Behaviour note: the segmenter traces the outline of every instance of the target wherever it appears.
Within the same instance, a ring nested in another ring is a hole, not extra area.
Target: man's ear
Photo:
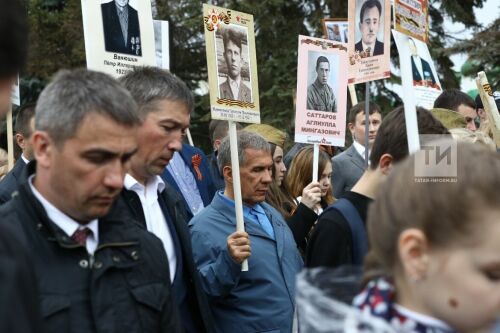
[[[349,122],[348,125],[347,123],[348,128],[353,136],[355,135],[353,134],[354,128],[354,123]]]
[[[387,176],[391,171],[393,166],[393,159],[392,155],[386,153],[381,156],[379,160],[379,167],[382,173],[383,174]]]
[[[51,162],[51,156],[55,148],[54,143],[50,137],[47,132],[39,131],[35,131],[32,136],[33,151],[34,157],[36,160],[38,165],[42,167],[49,167]]]
[[[214,141],[213,146],[214,150],[218,150],[218,149],[220,145],[222,140],[221,139],[217,139],[215,140]]]
[[[402,231],[398,239],[398,253],[405,276],[411,281],[415,282],[425,278],[428,270],[429,253],[428,242],[426,237],[420,229],[413,228]]]
[[[230,183],[233,183],[232,174],[232,170],[231,166],[224,166],[223,171],[223,176],[226,181]]]
[[[23,150],[25,147],[25,139],[23,135],[19,133],[16,133],[15,136],[16,143],[17,143],[19,147]]]

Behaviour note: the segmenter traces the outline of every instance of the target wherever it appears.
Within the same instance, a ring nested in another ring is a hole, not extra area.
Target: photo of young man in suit
[[[101,4],[102,17],[105,43],[105,50],[108,52],[128,54],[136,56],[142,56],[140,30],[138,12],[129,4],[129,0],[114,0],[109,2]]]
[[[359,30],[362,36],[360,40],[355,45],[355,50],[361,52],[365,51],[365,52],[369,53],[368,56],[376,56],[384,54],[384,43],[377,40],[377,35],[381,27],[380,22],[382,11],[382,6],[379,0],[366,0],[362,5],[359,16]]]
[[[226,99],[236,100],[244,102],[252,102],[252,91],[242,79],[242,67],[247,57],[244,57],[242,50],[242,44],[246,42],[246,37],[242,30],[240,31],[233,27],[227,27],[222,32],[222,36],[224,48],[223,56],[225,64],[227,68],[227,78],[223,83],[219,85],[219,98]],[[221,66],[219,66],[219,72],[221,72]]]

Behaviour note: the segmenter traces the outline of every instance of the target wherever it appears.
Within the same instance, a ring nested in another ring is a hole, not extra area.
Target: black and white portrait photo
[[[253,102],[252,95],[249,57],[248,38],[247,29],[243,27],[234,24],[230,24],[225,26],[215,34],[216,42],[216,49],[219,91],[219,98],[224,99],[236,100],[243,102]]]
[[[336,86],[336,74],[338,63],[335,56],[326,53],[322,53],[314,51],[309,51],[308,58],[308,77],[307,100],[307,109],[310,110],[332,112],[337,112],[337,103],[334,90]]]
[[[138,15],[137,11],[129,2],[129,0],[113,0],[101,4],[101,6],[105,46],[105,50],[109,52],[127,54],[137,56],[141,56],[142,52],[140,30]]]
[[[384,54],[384,14],[383,10],[384,2],[379,0],[356,0],[356,14],[357,12],[356,21],[356,38],[355,51],[364,52],[369,56],[378,56]]]

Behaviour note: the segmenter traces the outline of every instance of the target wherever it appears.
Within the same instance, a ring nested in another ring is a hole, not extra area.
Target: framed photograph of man
[[[400,59],[400,67],[403,86],[404,90],[408,90],[414,99],[416,106],[421,106],[427,108],[432,108],[435,100],[442,92],[441,85],[432,59],[426,43],[394,30],[392,32],[397,46]]]
[[[344,146],[347,94],[347,49],[345,44],[328,40],[303,36],[299,36],[298,65],[295,136],[295,142],[316,143],[340,146]]]
[[[348,43],[348,23],[347,19],[343,18],[328,18],[322,20],[323,26],[324,37],[330,40],[343,43]]]
[[[87,65],[89,69],[102,71],[117,77],[129,72],[134,66],[155,65],[155,48],[151,3],[147,1],[131,0],[81,0]]]
[[[349,60],[350,66],[349,83],[360,83],[384,78],[390,76],[390,10],[390,0],[349,0],[349,27],[348,31],[349,37]]]
[[[211,113],[212,119],[229,120],[248,123],[260,123],[260,118],[258,85],[253,17],[251,15],[210,5],[203,4],[207,62],[209,82]]]
[[[223,99],[233,100],[252,103],[252,89],[250,69],[249,63],[248,36],[247,28],[233,24],[229,24],[220,29],[214,34],[217,57],[217,73],[219,91],[218,98]]]

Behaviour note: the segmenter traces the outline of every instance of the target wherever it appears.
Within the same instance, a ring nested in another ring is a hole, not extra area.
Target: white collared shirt
[[[50,220],[63,230],[66,235],[70,237],[79,229],[89,228],[92,232],[86,239],[86,249],[89,254],[93,255],[97,248],[99,239],[98,228],[98,220],[94,219],[85,225],[79,223],[61,211],[43,197],[41,193],[34,187],[33,182],[34,174],[29,179],[29,184],[32,191],[35,196],[40,202],[44,208]]]
[[[25,154],[21,154],[21,156],[22,160],[26,163],[24,164],[28,164],[30,161],[23,155]]]
[[[228,76],[229,83],[234,99],[238,99],[239,97],[239,89],[241,82],[241,78],[240,76],[235,80],[232,79]]]
[[[353,140],[353,145],[356,150],[361,156],[363,159],[364,161],[365,157],[365,146],[360,144],[360,143],[355,140]],[[370,156],[370,151],[369,149],[368,156]],[[368,164],[370,164],[370,162],[368,159]]]
[[[158,193],[163,191],[165,187],[164,181],[158,176],[156,176],[148,180],[145,187],[141,184],[133,177],[129,174],[126,174],[124,181],[124,187],[128,190],[134,191],[139,196],[142,206],[146,222],[147,230],[157,236],[162,242],[169,261],[170,275],[171,282],[174,281],[176,270],[176,256],[173,239],[166,220],[158,200]]]

